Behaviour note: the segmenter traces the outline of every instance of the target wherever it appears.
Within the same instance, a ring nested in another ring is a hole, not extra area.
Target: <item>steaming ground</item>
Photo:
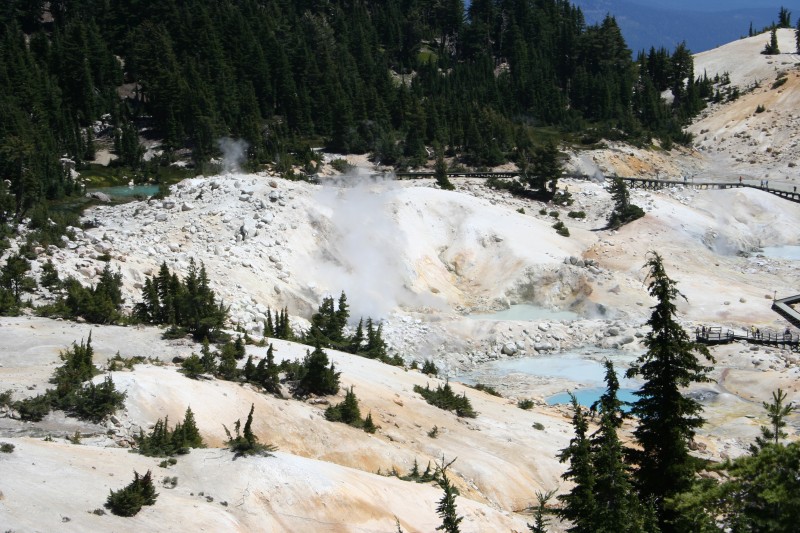
[[[179,374],[171,359],[200,349],[188,340],[164,341],[153,327],[101,327],[32,317],[0,318],[0,391],[10,389],[18,399],[44,390],[61,350],[91,334],[99,365],[118,352],[123,356],[144,355],[154,360],[131,371],[113,373],[114,382],[128,394],[125,409],[103,426],[81,424],[54,413],[38,424],[21,424],[0,410],[0,437],[17,445],[14,454],[0,454],[0,523],[14,530],[169,530],[173,529],[303,531],[395,531],[395,516],[406,531],[431,531],[440,523],[434,511],[440,490],[375,474],[393,469],[406,474],[414,464],[458,457],[451,470],[462,495],[457,502],[463,531],[523,530],[529,518],[520,513],[540,491],[568,488],[559,481],[564,467],[555,457],[571,438],[568,410],[544,405],[543,398],[582,381],[487,373],[485,362],[528,356],[544,361],[572,350],[610,355],[622,366],[642,351],[641,337],[652,300],[647,296],[643,268],[649,250],[658,250],[687,300],[677,304],[685,327],[710,326],[783,330],[786,324],[770,309],[772,296],[795,294],[800,286],[799,262],[766,258],[757,251],[766,246],[799,244],[800,212],[796,205],[759,190],[696,190],[680,187],[659,191],[631,191],[631,197],[648,215],[616,232],[603,230],[611,199],[602,182],[563,180],[576,202],[570,209],[553,208],[488,189],[480,181],[455,180],[456,192],[435,189],[431,180],[401,182],[325,172],[321,185],[287,181],[264,174],[242,174],[232,165],[228,173],[183,181],[165,199],[95,208],[85,215],[98,225],[50,252],[61,275],[95,283],[106,253],[123,277],[128,308],[138,300],[145,277],[154,274],[162,261],[182,273],[192,259],[205,264],[212,286],[231,308],[232,320],[257,338],[267,309],[289,308],[295,328],[302,329],[323,296],[346,292],[352,315],[381,319],[390,350],[409,362],[430,358],[452,377],[469,372],[502,391],[502,399],[450,382],[469,397],[480,415],[475,420],[462,420],[426,404],[413,390],[414,384],[436,386],[444,381],[330,350],[345,386],[354,386],[364,415],[370,411],[380,428],[375,435],[323,420],[324,404],[266,397],[250,387],[216,380],[191,381]],[[691,389],[703,402],[708,422],[697,439],[697,455],[716,460],[744,453],[764,420],[761,404],[778,385],[798,402],[800,378],[796,353],[736,344],[715,349],[714,382]],[[764,132],[754,139],[753,116],[743,112],[726,130],[746,129],[752,136],[725,135],[725,153],[709,156],[710,142],[698,136],[696,149],[661,152],[615,145],[571,157],[571,165],[585,172],[728,179],[739,171],[737,159],[753,153],[752,176],[789,166],[795,156],[789,113],[778,112],[796,91],[791,71]],[[126,451],[133,436],[163,416],[179,419],[190,404],[209,448],[181,457],[173,468]],[[179,478],[177,488],[160,487],[158,504],[129,519],[94,515],[109,491],[129,483],[133,469]],[[281,449],[274,458],[233,459],[222,447],[223,428],[246,416],[251,402],[256,408],[255,432]],[[523,303],[579,313],[577,320],[496,321],[466,317]],[[783,58],[739,59],[764,45],[747,39],[736,43],[737,63],[767,69]],[[308,347],[276,340],[277,359],[302,357]],[[705,129],[740,103],[711,110],[696,127]],[[551,209],[569,226],[571,238],[556,235]],[[525,412],[514,405],[519,398],[534,398],[537,407]],[[716,51],[720,64],[735,66],[725,48]],[[65,441],[78,428],[85,436],[80,446]],[[242,146],[231,145],[226,160],[233,163]],[[38,250],[33,272],[40,272],[45,250]],[[250,346],[247,351],[259,361],[266,349]],[[569,209],[586,211],[583,221],[568,217]],[[767,148],[783,135],[788,139],[780,150]],[[355,166],[370,169],[363,159],[349,158]]]

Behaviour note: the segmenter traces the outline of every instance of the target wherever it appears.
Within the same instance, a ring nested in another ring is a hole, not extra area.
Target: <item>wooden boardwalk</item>
[[[651,178],[620,177],[632,188],[639,188],[655,190],[679,186],[700,189],[714,189],[751,188],[761,190],[796,203],[800,203],[800,193],[759,186],[738,182],[705,181],[687,180],[674,180]],[[519,177],[519,172],[490,172],[468,171],[451,171],[446,174],[453,178],[474,178],[478,179],[499,178],[509,179]],[[395,176],[399,179],[412,179],[433,178],[436,174],[430,170],[420,172],[396,172]],[[564,174],[563,178],[590,179],[590,176],[582,174]],[[614,178],[609,175],[609,179]]]
[[[705,344],[710,345],[725,344],[737,341],[745,341],[751,344],[781,347],[790,349],[796,351],[800,348],[800,335],[795,334],[788,332],[780,333],[772,331],[764,331],[756,330],[756,332],[748,331],[743,334],[737,333],[730,329],[724,330],[720,327],[696,328],[695,335],[696,341]]]

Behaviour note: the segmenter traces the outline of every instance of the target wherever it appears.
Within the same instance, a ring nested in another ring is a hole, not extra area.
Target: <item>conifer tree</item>
[[[203,446],[203,440],[197,427],[193,412],[190,407],[187,407],[182,425],[183,431],[183,441],[186,446],[195,448]]]
[[[373,433],[377,430],[377,426],[375,425],[370,412],[369,412],[363,424],[363,428],[365,432],[369,433]]]
[[[216,375],[222,379],[230,381],[236,380],[239,376],[239,372],[236,361],[235,355],[236,351],[232,343],[228,343],[223,346],[220,355],[220,361],[217,367],[217,371]]]
[[[612,362],[607,360],[605,364],[606,372],[605,376],[606,390],[593,407],[600,413],[599,429],[591,436],[591,461],[594,472],[594,514],[592,521],[596,531],[618,531],[624,533],[637,533],[647,531],[652,528],[646,523],[648,516],[642,503],[633,489],[628,468],[624,462],[623,449],[617,433],[622,424],[622,403],[618,398],[619,383]]]
[[[615,177],[610,188],[610,192],[615,205],[609,216],[607,229],[616,229],[627,223],[637,219],[643,217],[645,213],[640,207],[631,203],[628,188],[623,179]]]
[[[260,379],[260,383],[269,393],[276,394],[280,392],[279,369],[274,360],[274,349],[271,342],[267,350],[266,363],[263,370],[263,374],[259,375]]]
[[[336,372],[334,363],[329,363],[328,356],[318,344],[312,352],[306,355],[303,364],[306,369],[305,375],[301,378],[296,387],[295,394],[308,394],[327,395],[336,394],[339,389],[339,377],[340,373]]]
[[[360,411],[357,398],[354,392],[353,386],[346,392],[345,398],[340,407],[341,418],[342,422],[349,424],[356,423],[361,421]]]
[[[779,15],[778,28],[791,28],[791,12],[785,7],[781,6],[779,11]]]
[[[665,506],[665,499],[687,489],[695,472],[695,463],[688,452],[688,444],[704,421],[700,415],[702,408],[699,402],[682,394],[681,389],[695,382],[706,382],[709,368],[699,363],[696,353],[713,362],[706,346],[691,341],[688,334],[677,321],[675,299],[681,295],[676,286],[676,282],[667,276],[661,256],[655,252],[650,252],[648,262],[648,293],[657,300],[647,324],[650,328],[643,341],[648,351],[639,357],[627,372],[628,377],[639,376],[644,382],[632,407],[632,414],[638,418],[638,425],[634,431],[634,437],[640,449],[630,450],[630,457],[635,467],[634,476],[641,500],[652,500],[661,530],[665,532],[673,531],[671,523],[673,516]]]
[[[560,153],[554,143],[548,143],[535,148],[532,163],[523,179],[534,192],[534,196],[544,201],[549,201],[553,199],[556,193],[557,187],[557,183],[562,171],[561,164],[559,160]]]
[[[224,430],[228,438],[227,443],[236,456],[259,455],[270,456],[269,452],[277,450],[275,446],[261,443],[256,435],[252,432],[252,426],[254,410],[254,404],[252,404],[242,433],[240,419],[234,423],[235,432],[235,436],[231,435],[227,427],[223,425]]]
[[[442,524],[436,528],[436,531],[442,531],[445,533],[460,533],[460,529],[459,525],[463,518],[458,516],[456,506],[456,498],[459,494],[458,489],[451,483],[446,471],[447,467],[453,462],[444,465],[444,461],[440,466],[440,471],[441,475],[438,481],[439,486],[443,490],[443,494],[437,505],[437,513],[442,520]]]
[[[249,382],[255,378],[256,372],[256,367],[253,362],[253,358],[251,354],[247,360],[243,371],[244,379]]]
[[[454,190],[454,186],[450,181],[447,175],[447,166],[444,157],[443,151],[440,146],[436,147],[435,178],[436,182],[442,190]]]
[[[347,299],[344,291],[342,291],[338,301],[337,309],[332,320],[333,324],[331,331],[331,340],[337,343],[344,341],[344,329],[346,326],[349,319],[349,307],[347,303]]]
[[[275,327],[273,323],[271,308],[267,308],[267,316],[266,321],[264,327],[264,337],[271,337],[275,336]]]
[[[214,374],[217,370],[217,366],[214,353],[212,353],[208,339],[204,338],[201,349],[200,363],[203,373]]]
[[[785,419],[797,408],[792,401],[785,405],[784,403],[788,394],[779,388],[771,394],[773,399],[771,403],[763,402],[762,404],[767,413],[770,422],[769,426],[760,427],[761,435],[756,437],[756,444],[751,447],[751,451],[755,452],[759,449],[763,448],[768,444],[779,444],[780,440],[786,437],[787,433],[783,429],[787,424]]]
[[[355,332],[353,336],[351,337],[348,349],[348,353],[357,353],[361,352],[364,339],[363,319],[360,319]]]
[[[572,524],[568,531],[572,533],[591,533],[595,531],[594,522],[597,511],[597,505],[594,494],[595,476],[591,453],[591,445],[588,433],[588,425],[583,408],[578,402],[576,397],[570,392],[571,403],[573,411],[572,423],[575,434],[567,447],[561,451],[558,459],[562,462],[569,462],[569,467],[562,475],[562,479],[573,482],[574,485],[570,492],[558,496],[558,500],[562,503],[562,507],[559,511],[559,516]]]
[[[767,55],[776,55],[780,53],[777,37],[777,29],[773,27],[770,33],[770,41],[767,43],[762,51],[762,54]]]
[[[552,490],[544,493],[540,492],[536,492],[537,500],[537,505],[534,514],[534,524],[528,524],[528,528],[531,533],[547,533],[547,527],[551,521],[546,515],[546,504],[556,491]]]

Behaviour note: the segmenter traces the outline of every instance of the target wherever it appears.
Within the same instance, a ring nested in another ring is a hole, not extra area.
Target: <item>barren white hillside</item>
[[[695,56],[695,73],[699,74],[705,71],[710,76],[728,72],[733,83],[745,93],[735,102],[712,106],[688,130],[696,136],[696,146],[708,155],[709,163],[708,174],[734,180],[741,176],[750,183],[759,183],[763,180],[769,180],[771,186],[791,189],[800,183],[795,165],[800,164],[800,149],[797,135],[800,118],[800,72],[798,68],[800,57],[796,52],[794,30],[780,29],[778,35],[781,54],[769,56],[761,54],[767,34],[740,40]],[[785,83],[776,81],[786,77]]]

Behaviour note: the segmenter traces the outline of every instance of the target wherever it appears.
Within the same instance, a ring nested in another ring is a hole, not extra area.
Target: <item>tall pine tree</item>
[[[645,381],[640,390],[634,393],[637,397],[631,411],[639,420],[634,433],[635,441],[641,448],[630,450],[630,457],[635,467],[635,481],[642,499],[652,501],[658,515],[659,526],[664,533],[673,531],[671,510],[665,509],[665,499],[687,489],[690,485],[696,469],[695,462],[689,454],[688,444],[704,421],[700,415],[702,408],[698,401],[684,395],[681,390],[692,383],[708,381],[707,373],[710,369],[699,362],[697,354],[713,362],[707,348],[692,341],[689,335],[677,321],[675,299],[683,295],[678,291],[676,282],[666,275],[661,255],[651,251],[646,265],[649,269],[648,293],[657,300],[647,324],[650,328],[643,341],[647,350],[626,373],[628,377],[638,376]]]

